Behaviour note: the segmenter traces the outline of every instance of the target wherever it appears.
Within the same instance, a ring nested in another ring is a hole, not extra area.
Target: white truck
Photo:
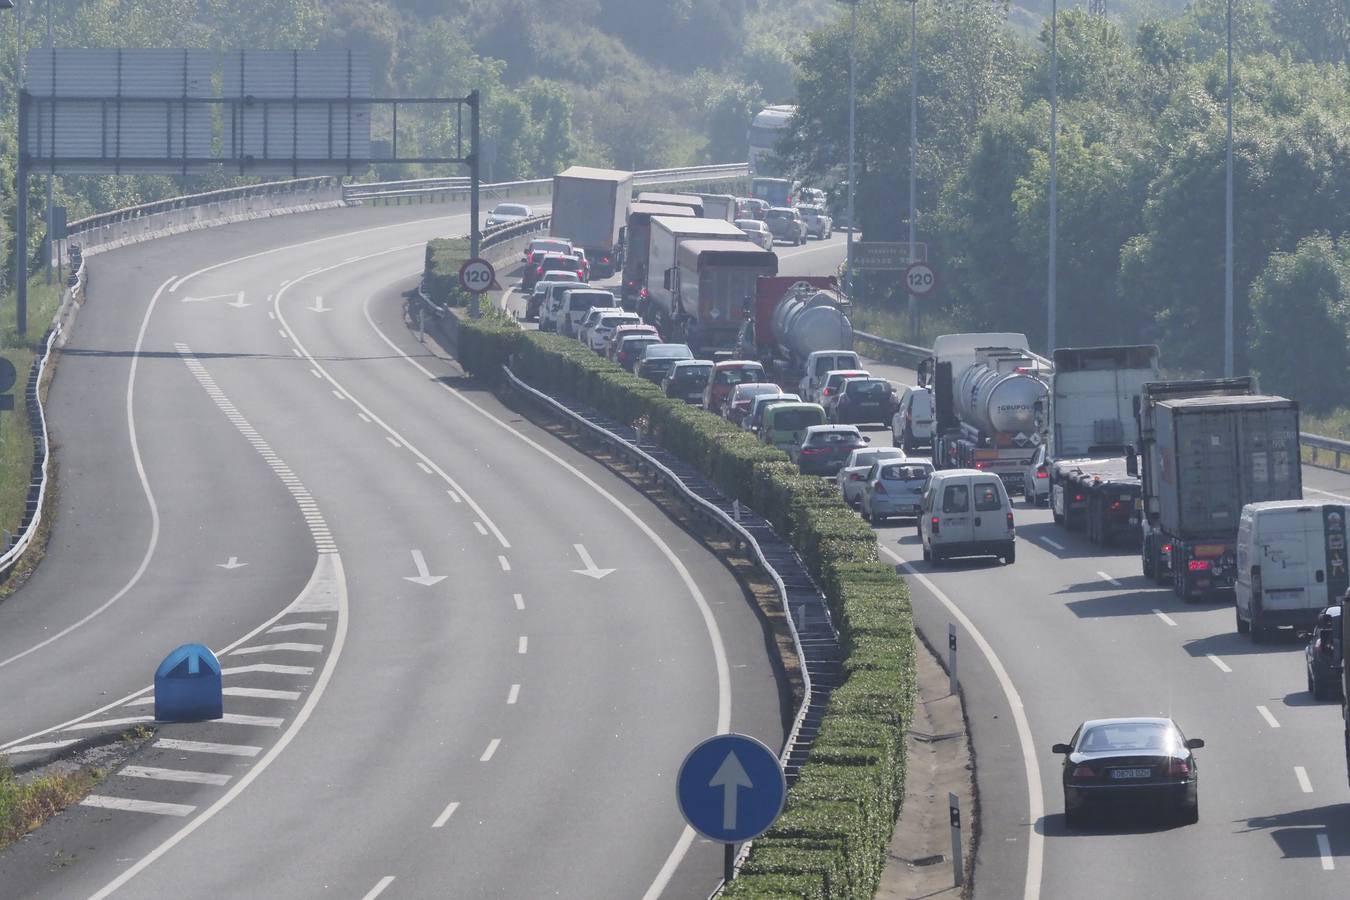
[[[622,266],[619,257],[620,230],[626,225],[626,214],[633,190],[633,173],[622,171],[573,166],[554,176],[550,236],[569,239],[574,245],[584,250],[591,265],[591,277],[596,279],[610,277]]]

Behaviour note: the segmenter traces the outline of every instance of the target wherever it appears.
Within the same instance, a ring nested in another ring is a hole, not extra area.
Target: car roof
[[[666,342],[653,345],[654,348],[669,349],[673,350],[680,349],[688,352],[689,349],[686,344],[670,342]]]
[[[1080,727],[1084,730],[1094,727],[1106,725],[1150,725],[1172,727],[1176,727],[1174,722],[1170,718],[1162,717],[1113,717],[1109,718],[1092,719],[1084,721]]]
[[[861,433],[857,427],[853,425],[841,424],[824,424],[818,425],[808,426],[807,431],[809,433],[843,432],[852,433]],[[816,404],[808,404],[815,406]]]
[[[723,360],[715,363],[715,367],[720,370],[730,368],[734,366],[740,367],[754,365],[763,368],[763,364],[755,360],[742,360]]]
[[[945,469],[939,470],[934,473],[935,480],[945,480],[957,477],[984,476],[989,476],[994,478],[998,478],[997,474],[993,472],[985,470],[970,468],[956,468],[954,469]]]
[[[714,365],[713,360],[701,359],[678,360],[675,365],[677,367],[710,366]]]
[[[865,370],[855,369],[836,369],[832,370],[827,370],[826,375],[828,377],[834,376],[855,377],[871,377],[869,373]]]

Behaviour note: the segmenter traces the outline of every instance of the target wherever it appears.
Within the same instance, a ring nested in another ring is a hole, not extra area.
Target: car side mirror
[[[870,443],[871,442],[871,438],[869,435],[865,435],[861,437],[865,444],[866,443]]]
[[[1064,743],[1057,743],[1052,746],[1052,752],[1056,754],[1068,754],[1072,753],[1072,749],[1071,745]]]
[[[1187,739],[1185,743],[1186,749],[1200,749],[1205,747],[1205,740],[1197,738]]]

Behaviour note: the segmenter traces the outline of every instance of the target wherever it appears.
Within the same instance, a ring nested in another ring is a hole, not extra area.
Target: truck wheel
[[[1242,618],[1240,611],[1235,608],[1236,629],[1239,634],[1246,634],[1250,632],[1250,623]]]

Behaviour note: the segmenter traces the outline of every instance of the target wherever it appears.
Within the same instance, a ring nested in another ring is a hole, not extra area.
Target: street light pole
[[[917,0],[910,0],[911,10],[910,71],[909,172],[908,247],[908,263],[915,263],[916,211],[917,116]],[[910,341],[919,342],[918,326],[919,322],[917,296],[911,292],[908,297]]]
[[[1047,354],[1053,356],[1056,343],[1057,201],[1057,1],[1052,0],[1051,57],[1051,98],[1050,153],[1049,215],[1047,326]]]
[[[1233,128],[1232,120],[1233,100],[1232,50],[1232,0],[1227,1],[1227,41],[1226,45],[1227,95],[1226,181],[1225,190],[1226,207],[1225,218],[1225,242],[1224,377],[1232,377],[1234,373],[1234,311],[1233,278]]]
[[[849,50],[849,117],[847,206],[848,224],[846,239],[846,277],[850,299],[855,299],[855,277],[853,265],[855,218],[855,209],[854,204],[856,183],[855,164],[856,104],[856,73],[857,0],[850,2],[851,12],[851,26]]]

